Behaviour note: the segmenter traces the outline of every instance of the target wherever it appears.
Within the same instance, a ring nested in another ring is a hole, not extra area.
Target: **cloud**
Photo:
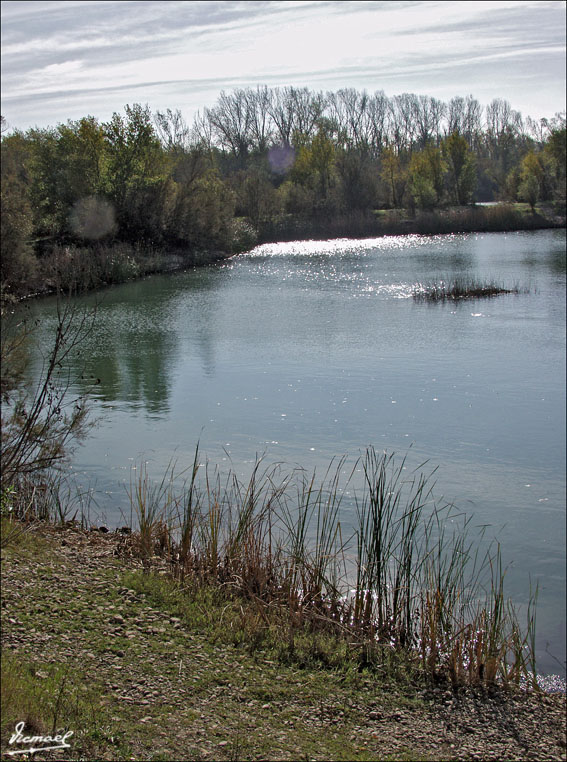
[[[516,0],[444,2],[345,2],[305,0],[297,2],[145,2],[57,1],[43,2],[11,2],[2,4],[2,74],[3,114],[17,106],[18,119],[27,121],[40,101],[43,107],[41,117],[52,123],[83,115],[86,106],[104,119],[125,102],[148,101],[153,108],[180,107],[189,119],[196,110],[212,104],[222,89],[263,83],[273,86],[291,84],[317,88],[337,89],[344,86],[424,92],[444,98],[449,93],[490,93],[509,99],[515,109],[521,106],[513,100],[521,93],[523,109],[535,115],[549,115],[565,107],[564,89],[565,5],[561,2],[520,2]],[[535,58],[549,80],[541,84],[534,81],[533,70]]]

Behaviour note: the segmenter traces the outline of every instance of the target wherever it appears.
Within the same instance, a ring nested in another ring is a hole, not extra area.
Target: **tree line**
[[[114,244],[227,253],[243,249],[296,219],[326,221],[358,217],[373,219],[379,209],[428,210],[478,201],[503,200],[528,202],[533,211],[539,201],[555,204],[560,212],[565,206],[565,114],[550,120],[525,119],[504,100],[497,98],[484,108],[473,96],[454,97],[447,103],[429,96],[406,93],[389,97],[380,91],[371,94],[350,88],[322,94],[305,88],[260,86],[221,93],[215,104],[198,115],[189,126],[178,109],[152,112],[148,106],[133,103],[104,123],[92,116],[43,129],[3,131],[2,141],[2,283],[8,284],[24,277],[54,245]]]

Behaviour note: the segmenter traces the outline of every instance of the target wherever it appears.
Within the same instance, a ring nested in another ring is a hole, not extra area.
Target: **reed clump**
[[[490,298],[502,294],[513,294],[526,293],[527,289],[521,290],[517,285],[509,288],[493,281],[483,281],[467,278],[459,278],[448,281],[443,280],[427,284],[420,284],[413,290],[413,298],[417,301],[433,302],[458,301],[466,299],[477,299]]]
[[[168,480],[152,490],[144,468],[131,489],[131,501],[139,522],[139,551],[147,571],[167,560],[170,573],[186,596],[197,596],[210,589],[224,597],[223,627],[235,642],[245,642],[251,648],[273,648],[285,659],[313,658],[332,664],[345,659],[360,670],[403,670],[455,685],[508,686],[535,682],[533,604],[522,629],[513,606],[505,599],[500,547],[486,544],[482,536],[472,536],[470,522],[451,505],[434,500],[432,476],[419,469],[410,473],[404,461],[369,447],[350,468],[345,459],[333,461],[321,479],[298,469],[287,470],[280,464],[266,466],[258,459],[247,483],[200,462],[198,452],[181,488],[171,468]],[[358,517],[354,529],[345,534],[344,502],[349,500],[349,513]]]

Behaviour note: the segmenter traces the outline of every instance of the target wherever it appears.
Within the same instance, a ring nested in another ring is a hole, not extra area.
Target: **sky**
[[[94,0],[7,0],[1,3],[1,108],[10,128],[45,127],[91,115],[104,122],[127,104],[148,104],[152,110],[179,109],[190,125],[198,111],[213,106],[221,91],[264,84],[270,87],[295,86],[323,92],[348,87],[374,92],[382,89],[388,97],[405,92],[430,95],[446,101],[456,95],[473,95],[485,106],[494,98],[506,98],[514,109],[538,119],[565,110],[565,72],[566,2],[539,0],[379,1],[373,2],[313,0],[259,1]]]

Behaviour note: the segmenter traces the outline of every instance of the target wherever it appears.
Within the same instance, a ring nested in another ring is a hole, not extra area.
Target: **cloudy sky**
[[[91,114],[104,121],[128,103],[148,103],[152,109],[179,108],[189,123],[202,108],[213,105],[220,91],[266,83],[270,87],[293,85],[324,91],[350,87],[393,94],[412,92],[449,100],[452,96],[472,94],[484,105],[496,97],[503,97],[525,116],[548,117],[565,109],[565,2],[498,0],[350,2],[319,0],[192,2],[76,0],[2,1],[2,112],[11,127],[46,126]]]

